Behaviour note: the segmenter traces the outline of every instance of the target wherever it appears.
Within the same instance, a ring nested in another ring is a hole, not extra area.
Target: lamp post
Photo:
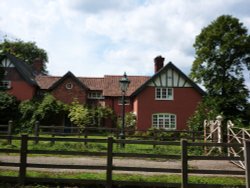
[[[120,87],[122,94],[122,127],[120,135],[120,139],[125,140],[125,130],[124,132],[125,128],[125,94],[127,90],[130,83],[130,79],[129,81],[126,74],[126,71],[123,76],[119,81]],[[124,148],[124,143],[123,144],[122,142],[121,147]]]

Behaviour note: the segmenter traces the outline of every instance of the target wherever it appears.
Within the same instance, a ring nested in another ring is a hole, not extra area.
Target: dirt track
[[[80,165],[98,165],[105,166],[107,161],[105,157],[72,157],[68,158],[58,157],[28,157],[28,163],[49,164],[57,164]],[[142,167],[161,168],[181,169],[181,161],[177,160],[156,160],[134,159],[128,159],[118,158],[113,160],[113,164],[116,166]],[[241,169],[228,161],[190,161],[188,164],[190,169],[196,169],[217,170],[241,170]],[[99,170],[87,170],[65,169],[42,169],[38,168],[33,170],[56,172],[77,172],[81,171],[102,172]],[[19,156],[0,156],[0,162],[19,162]],[[117,172],[120,173],[127,173],[146,174],[150,175],[155,174],[159,174],[161,173],[147,172],[129,172]],[[18,169],[15,167],[8,167],[8,169]],[[7,167],[1,166],[0,169],[6,169]]]

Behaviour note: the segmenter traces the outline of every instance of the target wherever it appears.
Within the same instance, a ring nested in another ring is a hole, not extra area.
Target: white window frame
[[[104,99],[103,94],[102,96],[102,92],[94,91],[92,91],[88,93],[88,99]]]
[[[154,113],[156,114],[152,114],[152,127],[154,128],[161,129],[172,130],[176,130],[177,126],[177,119],[175,114],[167,113]]]
[[[155,90],[155,100],[173,100],[174,92],[173,88],[165,87],[156,87]]]
[[[125,101],[125,105],[130,105],[130,98],[126,97],[125,97],[124,101],[125,99],[124,103]],[[121,96],[118,100],[118,105],[122,105],[122,98]]]
[[[11,89],[11,81],[6,80],[2,80],[0,83],[0,87],[6,89]]]

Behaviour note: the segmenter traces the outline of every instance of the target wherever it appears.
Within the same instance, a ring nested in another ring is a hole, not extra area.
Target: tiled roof
[[[91,90],[103,90],[104,88],[104,78],[96,77],[78,77],[79,80]]]
[[[123,77],[121,76],[107,75],[103,77],[77,77],[81,83],[87,87],[91,90],[102,90],[104,96],[121,96],[121,91],[119,87],[119,80]],[[36,76],[36,81],[40,88],[45,90],[48,89],[62,78],[63,77],[53,76],[44,76],[38,75],[40,76]],[[134,92],[150,78],[151,77],[143,76],[128,76],[129,81],[130,79],[130,84],[127,93],[128,96],[132,94]]]
[[[36,81],[38,85],[41,89],[46,89],[44,90],[48,89],[61,78],[63,77],[55,76],[45,76],[39,75],[37,76],[36,77]]]
[[[121,96],[121,91],[119,85],[119,80],[124,76],[113,76],[107,75],[105,76],[104,77],[104,88],[103,95],[106,96]],[[143,76],[128,76],[129,81],[130,79],[130,84],[126,93],[127,96],[129,96],[134,92],[150,78],[151,77]]]

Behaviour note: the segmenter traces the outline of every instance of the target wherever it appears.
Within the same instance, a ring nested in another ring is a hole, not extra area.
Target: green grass
[[[87,143],[87,145],[84,144],[86,143],[70,142],[66,142],[56,141],[54,145],[49,141],[41,141],[37,144],[33,144],[35,143],[33,141],[29,141],[28,146],[29,150],[43,150],[64,151],[78,151],[99,152],[106,152],[107,150],[107,143]],[[163,146],[162,145],[154,147],[153,149],[153,145],[135,144],[126,144],[126,145],[125,149],[121,149],[119,144],[114,144],[114,152],[138,153],[151,154],[177,155],[181,155],[181,150],[180,146],[175,146],[171,145]],[[13,140],[12,145],[8,145],[6,140],[0,140],[0,147],[2,148],[15,149],[19,149],[20,147],[20,141]],[[91,136],[87,138],[104,139],[108,138],[107,137],[99,136]],[[75,137],[73,138],[77,138],[79,137]]]
[[[32,171],[28,171],[27,174],[28,177],[52,178],[66,178],[71,179],[94,180],[105,180],[107,174],[103,173],[98,173],[76,172],[44,172]],[[113,180],[116,181],[125,181],[144,182],[148,182],[171,183],[181,183],[181,176],[179,175],[169,175],[171,174],[165,175],[151,175],[131,174],[113,174]],[[212,184],[229,185],[233,186],[240,185],[245,185],[245,180],[244,178],[236,177],[212,177],[190,176],[189,179],[189,183],[200,184]],[[0,170],[0,176],[17,176],[17,172],[16,171],[8,170]]]

